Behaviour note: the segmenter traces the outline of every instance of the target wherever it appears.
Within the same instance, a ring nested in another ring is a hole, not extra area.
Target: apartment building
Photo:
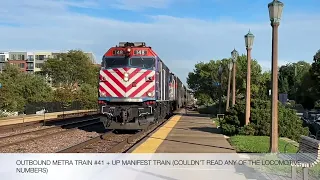
[[[0,52],[0,71],[1,73],[5,65],[5,63],[9,58],[9,53],[7,52]]]
[[[0,52],[0,71],[1,73],[4,68],[6,63],[17,65],[23,72],[32,73],[41,71],[41,69],[46,60],[53,57],[58,54],[62,53],[66,53],[64,52],[27,52],[13,51],[9,51],[7,52]],[[96,62],[95,61],[95,57],[93,53],[89,52],[84,53],[88,56],[92,63]]]

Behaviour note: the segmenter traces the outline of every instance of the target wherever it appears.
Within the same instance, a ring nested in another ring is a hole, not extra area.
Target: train
[[[103,124],[105,129],[114,130],[143,130],[151,124],[156,123],[172,115],[175,110],[185,107],[191,97],[190,92],[178,77],[170,69],[151,47],[147,46],[145,42],[119,42],[119,44],[108,49],[103,56],[99,76],[99,86],[98,99],[100,120]]]

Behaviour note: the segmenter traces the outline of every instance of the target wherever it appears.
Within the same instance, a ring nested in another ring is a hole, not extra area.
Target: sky
[[[189,72],[193,71],[195,63],[206,62],[230,57],[234,48],[241,54],[246,54],[244,36],[250,29],[255,36],[252,52],[252,58],[257,60],[264,70],[271,70],[271,38],[272,30],[270,24],[267,4],[272,0],[259,0],[255,1],[247,0],[107,0],[1,0],[0,19],[0,51],[13,51],[17,50],[32,51],[55,51],[77,49],[93,52],[96,57],[96,63],[101,63],[102,56],[109,48],[116,45],[120,42],[134,41],[143,42],[152,47],[173,73],[177,74],[184,83]],[[302,60],[312,63],[313,56],[320,48],[319,41],[320,23],[319,0],[282,0],[285,5],[279,30],[279,65],[295,62]]]

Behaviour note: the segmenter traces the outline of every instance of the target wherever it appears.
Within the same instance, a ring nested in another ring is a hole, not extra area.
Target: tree
[[[16,111],[20,112],[24,110],[24,106],[29,103],[37,102],[42,101],[47,101],[51,99],[52,95],[52,90],[48,85],[43,78],[30,74],[26,74],[22,72],[15,66],[8,64],[7,63],[4,72],[0,74],[0,81],[3,86],[0,90],[0,109],[8,111]]]
[[[58,54],[55,58],[50,59],[46,61],[42,69],[44,73],[49,75],[52,79],[55,86],[60,86],[63,84],[68,86],[73,87],[79,84],[87,83],[93,86],[97,86],[97,68],[93,65],[88,56],[79,50],[70,50],[69,52],[65,53]]]
[[[77,92],[77,96],[76,94],[77,99],[81,104],[83,108],[89,109],[92,108],[96,108],[97,104],[97,100],[98,96],[97,88],[92,86],[89,84],[82,84]]]
[[[255,87],[259,89],[255,89],[256,94],[252,94],[253,98],[267,100],[269,96],[269,91],[271,88],[271,72],[269,71],[265,71],[267,72],[263,72],[258,79],[258,82],[256,82],[256,86]]]
[[[40,76],[31,74],[22,74],[20,80],[21,78],[21,82],[23,82],[22,86],[22,90],[20,95],[25,99],[27,103],[40,102],[47,102],[52,101],[53,97],[53,91],[44,78]]]
[[[302,87],[302,84],[306,75],[309,74],[310,67],[309,63],[302,61],[298,61],[300,62],[288,64],[280,67],[279,70],[279,92],[282,93],[287,93],[289,99],[292,99],[296,101],[300,103],[301,101],[299,102],[299,97],[305,87]]]
[[[202,93],[199,93],[197,97],[198,103],[200,105],[206,105],[207,106],[212,103],[212,99],[206,94]]]
[[[320,97],[320,50],[318,50],[315,55],[314,54],[312,66],[310,70],[310,75],[311,79],[313,82],[313,87],[314,85],[313,92],[317,101]]]
[[[187,80],[188,86],[195,91],[195,95],[198,99],[200,95],[201,95],[205,94],[210,97],[212,101],[216,101],[218,98],[220,94],[220,86],[218,86],[214,83],[220,83],[220,78],[218,73],[220,65],[222,67],[221,84],[223,95],[226,95],[227,91],[228,79],[229,70],[228,69],[228,65],[231,61],[231,59],[223,59],[221,60],[211,60],[207,63],[201,62],[195,65],[195,67],[194,71],[189,73]]]
[[[236,83],[237,93],[240,94],[245,95],[246,91],[246,86],[247,66],[247,57],[246,55],[242,55],[238,57],[236,67],[237,67],[236,76]],[[262,69],[261,71],[261,67],[255,59],[251,60],[251,96],[255,96],[259,93],[260,87],[259,87]]]
[[[222,92],[225,97],[227,93],[228,82],[228,78],[229,72],[228,65],[231,61],[231,59],[224,59],[220,60],[215,60],[217,61],[212,60],[207,63],[201,62],[196,64],[194,71],[189,73],[187,80],[188,86],[196,92],[196,97],[199,97],[200,94],[207,94],[214,102],[219,96],[219,87],[215,86],[213,82],[219,82],[219,76],[218,71],[220,64],[223,69],[222,76]],[[252,60],[251,65],[251,93],[253,97],[265,93],[266,89],[259,86],[266,84],[268,82],[261,81],[261,68],[259,64],[258,64],[256,60]],[[236,78],[237,94],[245,95],[246,84],[247,60],[246,56],[244,54],[238,58],[237,63]],[[264,78],[264,80],[268,80],[268,78]]]

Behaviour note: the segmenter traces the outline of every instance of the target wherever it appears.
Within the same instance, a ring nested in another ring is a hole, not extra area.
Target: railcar
[[[104,55],[102,59],[102,64],[99,75],[99,83],[98,102],[100,110],[100,120],[106,129],[121,130],[140,130],[145,128],[152,123],[156,123],[160,120],[165,118],[173,113],[173,111],[186,105],[187,90],[186,86],[182,83],[178,76],[173,73],[151,47],[146,46],[145,42],[120,42],[118,46],[111,47]]]

